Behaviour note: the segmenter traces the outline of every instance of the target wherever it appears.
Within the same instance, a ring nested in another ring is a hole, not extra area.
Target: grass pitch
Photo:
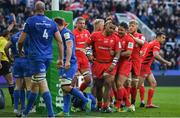
[[[155,95],[153,100],[155,104],[160,106],[160,108],[153,109],[139,108],[139,94],[137,97],[136,110],[135,112],[121,113],[104,113],[92,112],[88,114],[88,115],[84,112],[71,113],[72,116],[79,117],[124,117],[122,116],[127,117],[180,117],[180,87],[158,87],[155,91]],[[0,117],[15,117],[15,115],[13,112],[13,108],[11,104],[11,100],[9,95],[7,89],[3,89],[5,95],[6,105],[5,109],[4,110],[0,110]],[[33,117],[42,117],[47,115],[45,114],[37,113],[33,113],[28,116]],[[147,93],[146,95],[145,100],[147,99]],[[146,87],[146,94],[148,89]]]

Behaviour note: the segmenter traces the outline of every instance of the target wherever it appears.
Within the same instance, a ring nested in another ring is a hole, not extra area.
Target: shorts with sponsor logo
[[[141,61],[137,61],[139,60],[135,61],[132,61],[132,71],[131,69],[132,75],[139,76],[140,76],[141,66]]]
[[[59,81],[61,81],[61,85],[64,85],[71,84],[72,79],[74,79],[75,74],[77,71],[77,67],[78,69],[77,63],[74,63],[73,65],[72,63],[69,69],[61,68],[59,70],[59,75],[61,80]]]
[[[112,72],[108,71],[108,69],[112,63],[111,62],[109,63],[100,63],[96,61],[94,61],[92,65],[92,71],[93,77],[95,77],[99,79],[100,79],[104,76],[102,75],[106,73],[113,76],[115,76],[117,70],[117,66],[115,66],[115,68],[111,71]]]
[[[141,69],[140,76],[144,78],[146,78],[152,73],[151,70],[150,66],[146,64],[142,64]]]
[[[31,77],[30,68],[29,64],[29,60],[26,58],[16,58],[14,62],[13,69],[13,77],[16,78]]]
[[[132,62],[127,60],[123,61],[121,61],[118,63],[118,67],[117,72],[119,75],[123,75],[127,77],[128,78],[132,68]]]
[[[76,54],[78,65],[78,70],[79,70],[83,69],[81,70],[86,69],[90,68],[90,64],[88,59],[86,55],[82,52],[79,53],[78,51]]]
[[[29,59],[30,72],[32,75],[42,73],[46,73],[50,64],[51,60],[52,59],[44,58],[38,58],[36,59],[33,58]]]

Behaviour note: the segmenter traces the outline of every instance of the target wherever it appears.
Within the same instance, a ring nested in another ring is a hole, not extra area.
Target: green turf
[[[92,116],[101,117],[119,117],[123,116],[130,117],[180,117],[180,88],[178,87],[160,87],[156,89],[154,99],[154,104],[156,104],[160,106],[160,108],[154,109],[143,109],[139,108],[139,96],[136,105],[136,110],[135,112],[127,113],[104,113],[92,112],[87,115],[86,113],[82,112],[74,113],[70,113],[74,116],[83,117],[89,116],[88,117]],[[14,110],[10,104],[11,103],[10,100],[9,93],[8,95],[7,89],[3,89],[4,92],[6,97],[6,107],[4,110],[0,110],[0,117],[5,116],[3,117],[10,116],[15,116],[12,111]],[[30,116],[46,116],[45,114],[35,113],[33,114],[28,115]],[[146,97],[144,98],[147,98],[147,94]],[[147,89],[146,90],[147,92]]]

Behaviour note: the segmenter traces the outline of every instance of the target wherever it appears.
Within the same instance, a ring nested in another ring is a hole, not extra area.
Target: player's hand
[[[57,61],[57,65],[56,65],[58,69],[62,67],[63,67],[63,60],[58,59]]]
[[[115,65],[116,64],[111,64],[109,68],[108,69],[109,73],[110,72],[114,69]]]
[[[172,64],[173,63],[168,61],[167,63],[167,67],[168,65],[170,67]]]
[[[65,68],[66,70],[70,68],[70,63],[71,62],[67,61],[65,63]]]
[[[111,57],[112,56],[116,55],[115,54],[115,51],[114,50],[110,50]]]
[[[0,70],[2,67],[2,65],[0,61]]]

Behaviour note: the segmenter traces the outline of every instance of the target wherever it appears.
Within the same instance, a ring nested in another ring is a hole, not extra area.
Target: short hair
[[[53,20],[60,26],[63,26],[64,24],[64,19],[62,18],[57,17]]]
[[[128,24],[124,22],[122,22],[118,25],[121,27],[122,27],[127,30],[128,28]]]
[[[161,31],[159,31],[156,33],[156,37],[163,35],[165,35],[165,33]]]
[[[41,1],[37,1],[35,4],[35,10],[39,12],[41,12],[45,11],[45,3]]]
[[[130,19],[129,24],[133,24],[138,25],[138,24],[137,20],[133,19],[134,20],[131,20]]]
[[[100,23],[100,22],[104,22],[104,20],[102,19],[95,19],[93,23],[93,25],[96,25]]]
[[[86,20],[82,17],[78,17],[76,23],[78,23],[78,22],[83,20],[84,21]]]

